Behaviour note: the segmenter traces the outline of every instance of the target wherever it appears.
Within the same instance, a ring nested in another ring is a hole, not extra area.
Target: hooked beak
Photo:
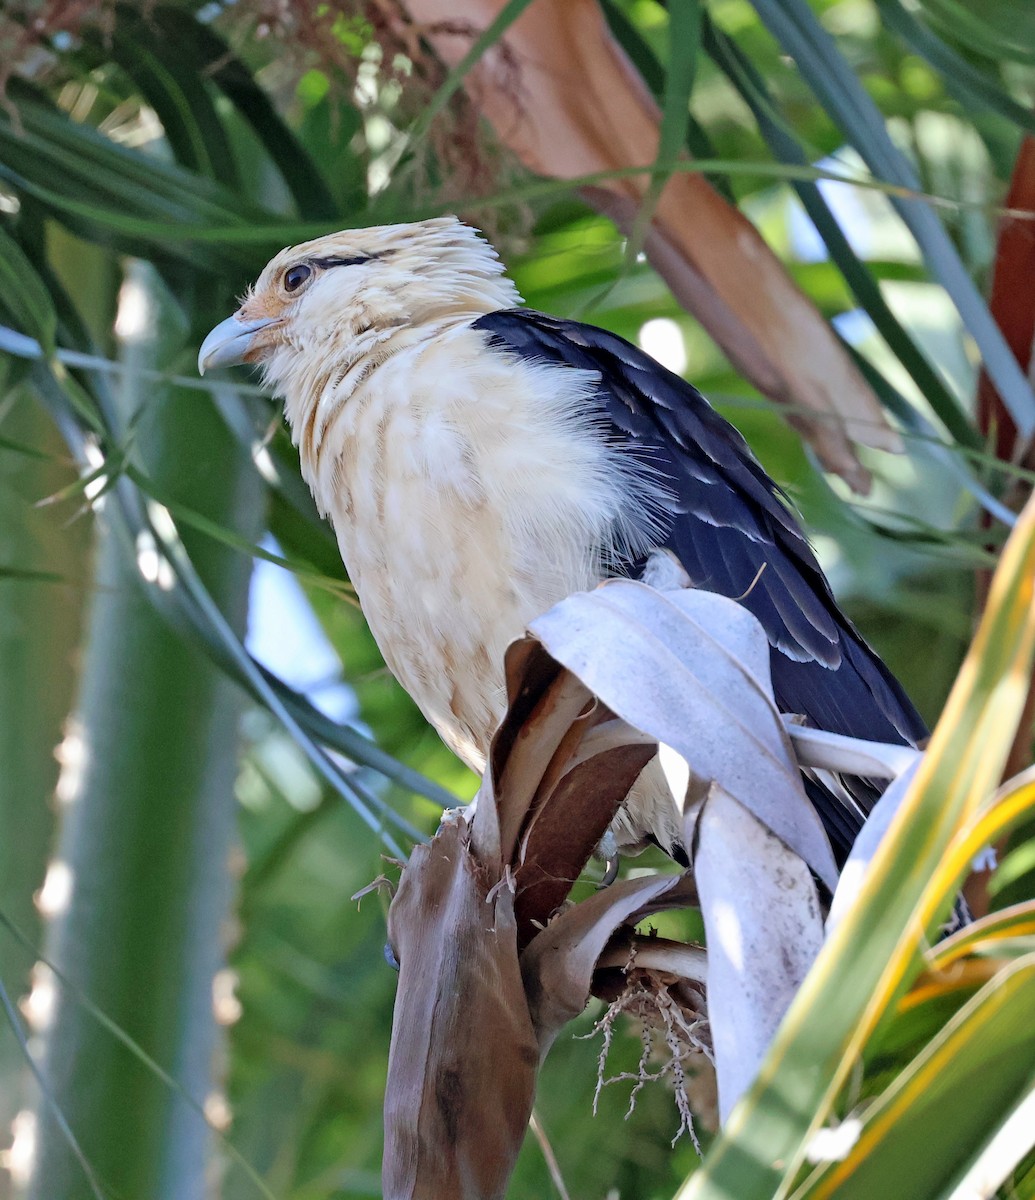
[[[199,350],[198,363],[199,374],[204,374],[207,369],[240,364],[246,361],[257,332],[282,320],[276,317],[242,321],[235,316],[231,316],[216,325],[205,338]]]

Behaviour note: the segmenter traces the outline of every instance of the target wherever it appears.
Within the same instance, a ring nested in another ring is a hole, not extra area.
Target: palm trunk
[[[240,696],[196,648],[186,643],[156,614],[139,578],[155,567],[146,546],[131,546],[109,514],[101,519],[100,550],[77,718],[83,753],[82,772],[64,821],[57,854],[72,880],[70,902],[51,929],[50,958],[64,975],[177,1081],[184,1095],[172,1089],[97,1022],[70,987],[56,985],[56,1005],[46,1036],[45,1074],[51,1095],[108,1194],[152,1200],[195,1200],[205,1194],[210,1130],[186,1098],[201,1106],[215,1091],[218,1044],[212,983],[225,958],[227,917],[232,888],[229,860],[234,836],[237,730]],[[145,384],[122,397],[125,413],[146,405],[135,435],[140,460],[159,486],[214,520],[239,530],[253,529],[263,513],[256,475],[207,402],[181,392],[153,401]],[[29,1192],[33,1200],[66,1200],[92,1195],[83,1168],[45,1098],[38,1108],[37,1152]],[[190,545],[194,560],[217,601],[238,627],[244,623],[249,561],[209,540]],[[154,356],[155,344],[145,340],[129,348],[129,358]]]
[[[70,525],[34,505],[68,483],[73,476],[60,460],[65,451],[49,417],[27,393],[15,394],[0,416],[0,434],[44,457],[13,450],[0,451],[0,912],[34,942],[40,933],[33,896],[42,886],[54,825],[53,794],[58,775],[55,753],[72,699],[75,673],[74,651],[79,639],[91,523],[86,519]],[[6,1130],[24,1101],[25,1058],[7,1023],[0,1021],[0,1129]],[[6,931],[0,931],[0,979],[13,1000],[28,991],[31,959]],[[25,574],[4,574],[12,568]]]

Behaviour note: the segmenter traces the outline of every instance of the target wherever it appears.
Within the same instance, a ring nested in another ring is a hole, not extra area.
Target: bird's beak
[[[243,321],[236,316],[231,316],[221,322],[211,330],[200,347],[198,359],[199,374],[204,374],[207,369],[244,363],[254,344],[255,336],[260,330],[279,322],[282,318],[274,317]]]

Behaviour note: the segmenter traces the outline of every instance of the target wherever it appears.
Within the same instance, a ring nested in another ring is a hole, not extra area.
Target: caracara
[[[842,612],[787,502],[738,434],[692,386],[622,338],[592,326],[527,310],[492,248],[474,230],[451,217],[411,224],[343,231],[283,250],[267,265],[235,314],[213,328],[200,350],[199,369],[254,362],[283,401],[305,478],[335,530],[344,562],[386,663],[448,745],[475,771],[482,772],[491,736],[505,711],[503,652],[533,619],[563,598],[618,574],[702,588],[739,599],[760,621],[771,643],[772,679],[779,708],[825,730],[881,741],[914,743],[925,734],[923,723],[893,677]],[[877,792],[863,780],[848,780],[846,787],[809,786],[838,858],[850,847]],[[614,829],[619,844],[636,846],[651,838],[682,859],[677,814],[648,788],[646,798],[628,802]]]

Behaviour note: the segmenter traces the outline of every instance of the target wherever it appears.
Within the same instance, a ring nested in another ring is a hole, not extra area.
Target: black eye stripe
[[[362,255],[351,257],[337,257],[315,258],[309,260],[315,265],[325,269],[335,267],[359,265],[371,261],[374,256]]]
[[[314,267],[325,269],[336,267],[359,265],[370,261],[379,255],[358,255],[349,257],[341,257],[333,256],[321,258],[313,258],[300,262],[287,269],[284,275],[284,285],[287,291],[291,292],[297,290],[311,275]]]

